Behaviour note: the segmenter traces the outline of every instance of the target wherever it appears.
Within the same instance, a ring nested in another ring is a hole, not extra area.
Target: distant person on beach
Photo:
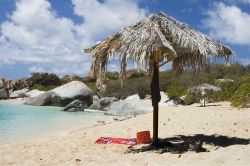
[[[202,87],[201,90],[201,95],[202,97],[200,101],[202,107],[203,106],[204,108],[205,104],[205,101],[206,103],[205,99],[207,92],[206,94],[205,88]]]

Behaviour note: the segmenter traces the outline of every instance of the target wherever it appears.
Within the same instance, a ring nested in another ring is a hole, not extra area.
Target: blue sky
[[[103,40],[108,36],[121,29],[121,27],[133,24],[139,20],[153,13],[163,12],[181,21],[186,23],[217,40],[221,41],[232,48],[236,54],[235,59],[244,64],[250,64],[250,0],[223,0],[219,1],[203,0],[163,0],[64,0],[0,0],[0,77],[4,77],[8,79],[15,79],[29,76],[31,72],[53,72],[61,76],[65,74],[73,73],[81,75],[86,75],[90,67],[91,57],[84,54],[83,49]],[[118,69],[116,64],[111,64],[110,69]]]

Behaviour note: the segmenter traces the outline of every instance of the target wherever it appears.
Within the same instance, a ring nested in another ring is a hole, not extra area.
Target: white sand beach
[[[0,100],[0,104],[23,104],[24,103],[26,99],[24,98],[18,98],[16,99],[10,99],[4,100]]]
[[[250,165],[250,147],[249,143],[250,135],[250,109],[244,109],[240,110],[233,108],[226,102],[211,103],[205,108],[201,107],[197,104],[190,106],[183,106],[171,107],[164,104],[160,104],[159,131],[159,138],[171,138],[174,142],[178,143],[177,135],[183,135],[178,139],[181,139],[183,149],[175,149],[175,152],[161,149],[163,153],[157,153],[161,150],[139,152],[145,145],[137,145],[133,147],[134,151],[127,145],[107,144],[94,144],[95,140],[99,137],[104,136],[128,138],[134,138],[138,131],[148,130],[152,133],[152,113],[138,116],[134,118],[102,125],[97,125],[92,127],[82,128],[75,130],[62,132],[25,142],[16,144],[12,144],[0,145],[0,166],[11,165],[92,165],[120,165],[192,165]],[[190,145],[193,141],[200,142],[205,142],[201,146],[210,152],[201,152],[197,153],[193,150],[189,150],[185,149],[185,145]]]

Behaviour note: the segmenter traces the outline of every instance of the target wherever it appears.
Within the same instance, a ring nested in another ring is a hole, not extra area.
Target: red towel
[[[100,144],[114,143],[117,144],[134,145],[137,144],[136,139],[136,138],[129,139],[125,138],[117,138],[105,137],[101,137],[95,141],[95,143]]]

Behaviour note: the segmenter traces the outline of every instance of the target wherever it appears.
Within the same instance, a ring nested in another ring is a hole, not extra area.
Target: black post
[[[153,75],[152,76],[150,88],[151,88],[151,94],[153,110],[153,144],[158,144],[158,104],[161,99],[160,93],[159,82],[159,68],[158,63],[155,62],[154,65]]]
[[[153,106],[153,143],[156,144],[158,143],[158,102],[157,104]]]

